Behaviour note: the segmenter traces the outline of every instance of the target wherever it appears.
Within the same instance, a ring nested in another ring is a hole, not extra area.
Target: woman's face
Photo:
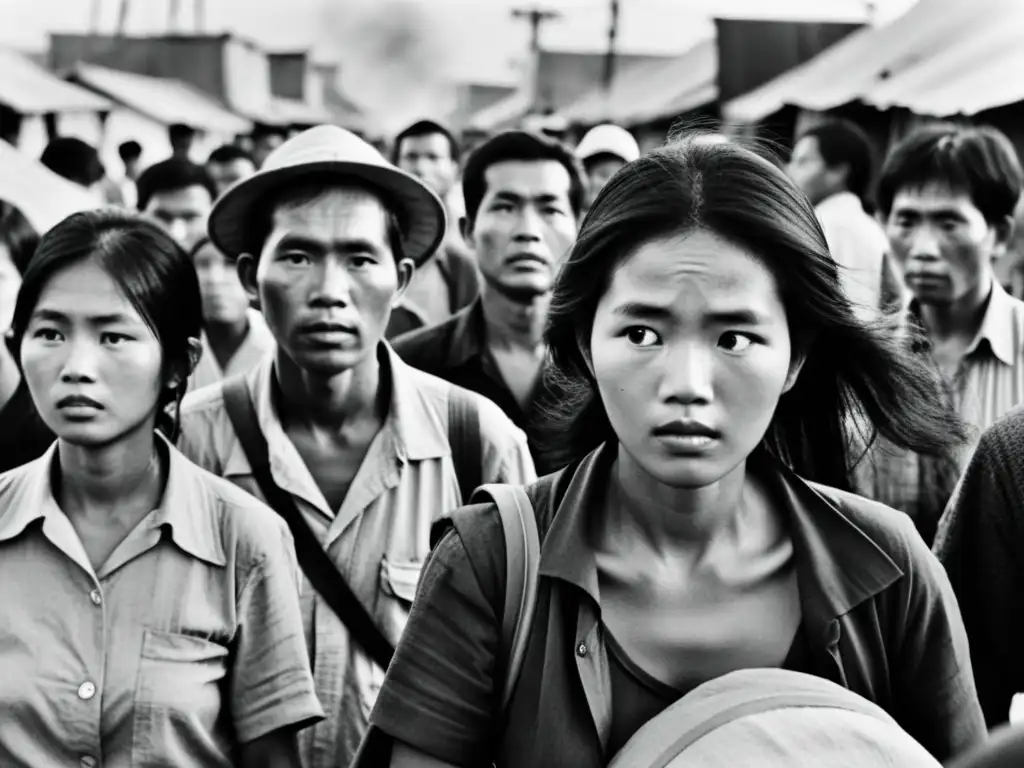
[[[785,310],[773,274],[747,251],[703,230],[648,241],[616,269],[596,309],[590,343],[592,371],[613,429],[626,452],[647,474],[674,488],[701,488],[716,482],[742,463],[763,438],[781,396],[795,382],[800,362],[794,361]]]
[[[21,284],[21,276],[10,257],[10,253],[6,246],[0,244],[0,338],[9,329],[12,318],[17,295]]]
[[[74,445],[93,446],[108,445],[142,428],[152,429],[164,379],[161,344],[113,279],[95,260],[89,259],[73,265],[54,275],[44,287],[27,326],[20,349],[24,377],[41,417],[53,432]]]

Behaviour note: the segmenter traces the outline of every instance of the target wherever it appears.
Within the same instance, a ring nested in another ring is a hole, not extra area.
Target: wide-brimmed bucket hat
[[[253,251],[252,233],[256,228],[253,215],[265,215],[259,208],[269,195],[291,184],[297,184],[314,175],[319,178],[335,174],[341,181],[349,179],[361,181],[380,191],[388,204],[397,207],[396,213],[402,225],[404,255],[419,266],[433,254],[444,238],[447,222],[445,208],[438,196],[418,179],[392,165],[371,145],[351,132],[337,126],[321,125],[298,134],[282,144],[269,155],[258,172],[236,183],[219,198],[209,217],[208,230],[211,239],[218,249],[231,257]]]

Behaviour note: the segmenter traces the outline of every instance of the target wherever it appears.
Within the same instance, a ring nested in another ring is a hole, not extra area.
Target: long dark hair
[[[112,209],[73,213],[44,234],[26,270],[16,304],[12,325],[13,349],[19,350],[31,316],[46,285],[55,274],[86,259],[95,259],[117,284],[162,346],[164,377],[177,372],[182,380],[173,388],[164,387],[157,407],[157,427],[172,441],[177,438],[179,405],[187,389],[190,357],[190,339],[200,337],[202,314],[198,279],[188,256],[176,242],[157,225],[134,213]]]
[[[964,427],[937,396],[937,379],[930,369],[909,351],[893,320],[871,323],[858,319],[840,286],[838,271],[810,203],[783,172],[753,151],[735,143],[701,141],[691,134],[647,155],[621,169],[599,194],[583,223],[575,245],[557,279],[545,329],[551,364],[548,374],[563,397],[549,405],[548,460],[558,467],[573,461],[605,441],[616,439],[585,359],[596,307],[615,267],[647,240],[692,229],[705,229],[756,254],[775,275],[786,311],[794,353],[807,356],[796,384],[781,399],[764,440],[765,446],[807,479],[849,489],[853,467],[878,434],[897,446],[932,455],[944,455],[965,437]]]

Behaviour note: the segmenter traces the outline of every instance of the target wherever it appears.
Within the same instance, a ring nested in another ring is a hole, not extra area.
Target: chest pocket
[[[203,638],[146,628],[144,632],[134,699],[132,765],[172,766],[188,764],[220,765],[227,746],[225,734],[217,734],[218,726],[228,721],[221,718],[223,708],[222,689],[228,666],[229,652],[225,646]]]
[[[396,598],[406,604],[406,607],[410,606],[414,600],[424,563],[420,561],[390,561],[385,557],[381,564],[381,587],[385,595]]]

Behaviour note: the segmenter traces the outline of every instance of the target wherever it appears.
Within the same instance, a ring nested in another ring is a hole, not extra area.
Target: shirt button
[[[91,756],[87,755],[80,758],[80,765],[84,768],[95,768],[97,765],[97,759]]]
[[[77,694],[81,700],[90,700],[96,694],[96,686],[91,682],[88,681],[81,684],[78,689]]]
[[[583,643],[581,643],[576,650],[578,656],[582,658],[586,656],[588,651],[587,646]]]
[[[90,592],[89,596],[94,605],[100,606],[102,602],[102,595],[98,589],[94,589]]]

